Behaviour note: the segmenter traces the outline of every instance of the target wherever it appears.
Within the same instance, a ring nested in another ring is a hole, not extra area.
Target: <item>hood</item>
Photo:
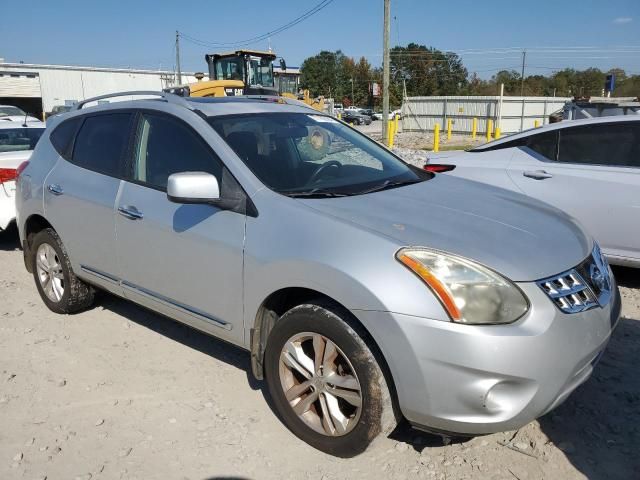
[[[13,115],[6,115],[4,116],[0,116],[0,121],[13,122],[19,123],[22,125],[25,121],[25,116],[21,115],[17,116]],[[26,116],[26,122],[36,122],[43,123],[37,118],[30,116]]]
[[[435,175],[433,179],[421,183],[363,195],[336,198],[302,200],[308,207],[398,240],[399,246],[422,246],[449,252],[475,260],[499,272],[514,281],[532,281],[560,273],[577,265],[589,255],[593,246],[592,241],[572,217],[551,206],[520,194],[475,182],[445,175]]]

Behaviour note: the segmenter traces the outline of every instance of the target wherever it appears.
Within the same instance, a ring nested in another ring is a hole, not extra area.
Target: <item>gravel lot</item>
[[[0,479],[183,479],[202,480],[216,478],[279,479],[285,478],[342,479],[350,478],[439,479],[483,478],[494,479],[637,479],[640,466],[640,375],[637,368],[640,355],[640,274],[630,269],[615,270],[623,287],[624,317],[592,379],[555,412],[516,431],[482,437],[443,446],[441,439],[400,426],[389,438],[381,439],[362,455],[348,461],[327,456],[298,441],[277,419],[265,399],[264,385],[250,378],[249,356],[242,351],[114,297],[103,294],[94,309],[71,317],[49,313],[38,296],[31,276],[24,270],[14,230],[0,234]]]

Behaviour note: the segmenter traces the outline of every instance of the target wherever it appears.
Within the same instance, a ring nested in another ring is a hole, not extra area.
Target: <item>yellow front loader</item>
[[[302,101],[313,108],[320,111],[324,110],[324,97],[319,97],[315,99],[310,98],[308,89],[299,94],[299,72],[296,68],[292,72],[287,71],[285,61],[281,59],[279,72],[274,76],[273,62],[278,57],[272,52],[253,50],[239,50],[229,52],[205,55],[209,73],[209,80],[202,80],[204,74],[195,74],[199,82],[167,88],[164,91],[184,96],[201,97],[216,97],[246,95],[277,95]]]

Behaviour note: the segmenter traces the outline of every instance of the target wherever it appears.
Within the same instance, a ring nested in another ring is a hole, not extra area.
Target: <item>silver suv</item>
[[[92,306],[95,290],[106,290],[250,351],[254,376],[265,379],[279,415],[293,433],[316,448],[335,455],[351,456],[363,451],[377,435],[388,433],[403,416],[416,428],[446,434],[474,435],[516,428],[553,409],[590,376],[619,318],[620,300],[615,281],[595,242],[574,220],[554,208],[515,193],[411,167],[378,144],[343,123],[300,104],[271,98],[186,99],[154,92],[159,98],[131,100],[89,107],[83,101],[72,112],[55,117],[17,181],[18,224],[26,264],[47,307],[66,315]]]

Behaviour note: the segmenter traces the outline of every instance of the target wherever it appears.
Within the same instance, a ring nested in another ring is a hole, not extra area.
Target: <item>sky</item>
[[[180,42],[182,71],[207,71],[203,54],[230,49],[224,43],[240,42],[277,29],[314,7],[320,0],[223,1],[219,0],[157,1],[21,0],[17,9],[15,0],[0,0],[4,18],[0,22],[0,57],[11,62],[143,68],[173,70],[175,66],[175,30],[183,32]],[[565,67],[581,69],[593,66],[605,70],[614,67],[624,68],[629,73],[640,74],[640,0],[494,0],[490,1],[476,0],[391,0],[391,46],[413,42],[460,54],[467,69],[486,79],[501,69],[521,70],[522,50],[526,49],[526,74],[548,74]],[[358,58],[364,55],[375,67],[382,64],[383,0],[334,0],[316,14],[287,30],[250,46],[259,49],[271,48],[291,66],[298,66],[306,58],[323,50],[342,50],[346,55]]]

